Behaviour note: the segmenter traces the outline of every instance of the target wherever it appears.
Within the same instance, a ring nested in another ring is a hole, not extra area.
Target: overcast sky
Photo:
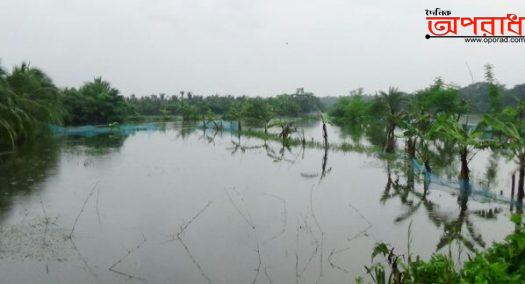
[[[217,93],[234,95],[267,96],[293,91],[299,86],[320,96],[348,94],[349,90],[363,87],[368,93],[394,86],[407,91],[417,90],[430,84],[436,76],[442,76],[446,81],[464,85],[472,82],[465,62],[471,67],[475,80],[483,80],[483,64],[493,63],[498,81],[509,86],[525,82],[525,43],[503,44],[468,44],[461,40],[424,39],[427,32],[424,10],[438,7],[451,10],[455,16],[503,16],[510,12],[525,17],[525,1],[466,0],[433,1],[399,0],[172,0],[0,0],[0,58],[4,67],[9,68],[23,61],[28,61],[47,72],[59,86],[77,86],[99,75],[110,81],[126,95],[144,95],[163,92],[171,95],[185,89],[204,95]]]

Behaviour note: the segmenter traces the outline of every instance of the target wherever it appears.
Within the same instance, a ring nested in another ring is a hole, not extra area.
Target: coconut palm
[[[404,94],[396,88],[391,87],[388,92],[380,92],[380,101],[383,103],[387,113],[386,120],[387,124],[386,128],[387,137],[385,145],[385,151],[389,153],[393,153],[395,146],[395,137],[394,133],[396,128],[400,122],[404,114],[402,110],[402,106],[404,102]]]
[[[46,127],[48,123],[60,123],[62,115],[60,108],[60,102],[59,91],[48,76],[39,69],[31,67],[28,64],[24,63],[19,66],[16,66],[10,74],[0,68],[0,148],[9,147],[13,149],[20,143],[29,140],[39,133]]]

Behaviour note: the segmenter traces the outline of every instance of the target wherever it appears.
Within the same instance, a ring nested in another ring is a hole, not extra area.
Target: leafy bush
[[[329,114],[332,118],[335,123],[339,125],[348,125],[359,124],[363,123],[368,120],[369,115],[369,111],[372,106],[370,102],[364,100],[362,96],[355,95],[357,96],[345,97],[340,98],[331,110]]]

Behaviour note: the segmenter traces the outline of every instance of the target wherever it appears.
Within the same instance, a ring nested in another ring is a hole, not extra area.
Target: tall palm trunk
[[[393,153],[395,149],[395,137],[394,133],[396,126],[397,125],[393,124],[388,127],[387,136],[387,138],[385,150],[388,153]]]

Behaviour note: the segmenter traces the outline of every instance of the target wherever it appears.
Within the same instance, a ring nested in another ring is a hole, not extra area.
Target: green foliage
[[[337,124],[342,125],[353,123],[365,124],[371,122],[383,120],[388,125],[398,124],[401,117],[406,114],[419,115],[427,114],[433,117],[441,114],[445,114],[458,118],[467,112],[467,103],[459,97],[459,90],[455,87],[445,85],[442,80],[438,78],[430,87],[411,95],[399,91],[395,88],[390,88],[388,92],[381,92],[376,96],[364,96],[359,94],[348,97],[341,97],[338,101],[332,108],[329,113]]]
[[[461,147],[466,147],[483,148],[486,144],[480,139],[483,133],[480,125],[473,127],[465,123],[461,123],[456,119],[452,117],[445,114],[442,114],[436,118],[431,129],[430,130],[431,134],[435,134],[439,137],[452,142]]]
[[[186,104],[184,103],[179,104],[178,113],[182,116],[183,120],[194,121],[192,120],[197,120],[200,118],[199,115],[199,111],[195,105]]]
[[[428,261],[424,261],[417,257],[413,260],[413,256],[409,255],[405,257],[395,254],[393,248],[383,243],[377,243],[372,253],[373,260],[380,256],[384,257],[384,261],[376,262],[365,269],[374,283],[522,283],[525,278],[525,233],[521,216],[516,215],[511,218],[516,226],[516,231],[508,236],[503,242],[493,244],[491,248],[476,254],[464,263],[462,267],[458,268],[451,257],[437,253],[433,254]]]
[[[321,111],[323,107],[319,99],[311,93],[302,93],[298,94],[286,95],[286,94],[278,96],[274,99],[269,101],[272,103],[273,101],[277,113],[281,116],[296,116],[302,114],[309,114],[315,112]]]
[[[497,138],[487,142],[489,146],[498,150],[510,159],[516,159],[518,166],[519,173],[518,178],[518,199],[522,199],[525,195],[525,129],[523,123],[523,117],[525,113],[525,105],[521,102],[514,108],[510,107],[505,111],[503,115],[487,115],[484,118],[484,123],[491,127],[492,127],[493,133],[497,134]],[[503,119],[501,119],[496,116],[499,116]]]
[[[127,100],[132,107],[134,111],[137,115],[150,116],[162,116],[175,113],[178,107],[179,102],[179,98],[176,96],[171,96],[169,97],[164,94],[147,96],[142,97],[138,99],[133,93]]]
[[[496,83],[493,71],[493,66],[489,64],[485,64],[485,77],[488,84],[488,94],[490,106],[490,112],[494,114],[494,113],[498,113],[501,109],[501,96],[500,94],[499,87]]]
[[[10,74],[0,68],[0,149],[4,149],[8,148],[13,149],[18,145],[33,138],[45,130],[48,123],[60,123],[62,116],[60,96],[59,91],[48,76],[41,70],[30,66],[23,62],[20,66],[16,66]]]
[[[458,118],[462,115],[467,113],[468,109],[468,106],[466,102],[460,98],[459,89],[453,86],[446,85],[439,77],[430,87],[421,91],[416,93],[414,99],[417,100],[424,112],[434,115],[445,114]]]
[[[231,104],[224,116],[225,119],[232,121],[239,121],[243,119],[245,117],[247,109],[247,103],[238,101]]]
[[[484,115],[484,121],[488,126],[492,127],[493,131],[500,133],[499,139],[495,139],[491,141],[490,146],[496,149],[510,150],[514,156],[525,155],[525,130],[522,122],[525,111],[525,107],[521,104],[516,107],[510,107],[505,110],[502,115],[497,116],[491,115]]]
[[[64,90],[64,102],[69,114],[66,119],[66,123],[75,125],[86,124],[108,124],[114,122],[121,122],[130,113],[130,109],[124,98],[119,95],[119,91],[112,87],[110,83],[99,78],[95,78],[94,81],[86,83],[78,89],[73,88]]]
[[[255,98],[224,96],[215,95],[206,97],[194,95],[190,93],[181,92],[180,97],[176,96],[154,95],[138,98],[135,96],[131,96],[128,101],[138,115],[181,115],[191,120],[198,119],[207,113],[212,113],[228,120],[237,121],[244,119],[248,119],[252,122],[261,122],[268,121],[267,117],[270,112],[272,116],[283,117],[295,117],[305,115],[322,110],[322,106],[319,99],[310,93],[293,94],[289,95],[285,94],[274,97],[266,98]],[[264,109],[259,110],[257,106],[261,106]],[[247,112],[247,108],[253,110]]]
[[[345,97],[341,97],[334,106],[329,113],[332,118],[335,124],[342,125],[346,125],[363,124],[369,120],[369,111],[372,107],[372,103],[364,100],[362,96],[356,95],[357,96]]]
[[[385,143],[385,148],[386,152],[393,152],[395,147],[395,130],[398,125],[406,113],[403,109],[404,98],[404,94],[396,89],[391,87],[388,92],[380,92],[379,103],[383,105],[385,110],[386,110],[386,114],[384,114],[386,122],[386,133],[387,135]]]
[[[265,125],[269,123],[269,121],[273,118],[274,114],[272,107],[267,101],[259,97],[253,99],[249,99],[246,103],[245,115],[244,116],[246,120],[250,123],[256,124],[257,123],[261,123]]]
[[[379,98],[381,103],[383,103],[384,107],[390,115],[395,115],[399,113],[403,110],[403,106],[405,99],[405,94],[401,92],[396,88],[391,87],[388,92],[384,92],[382,91],[378,94],[381,94]]]

